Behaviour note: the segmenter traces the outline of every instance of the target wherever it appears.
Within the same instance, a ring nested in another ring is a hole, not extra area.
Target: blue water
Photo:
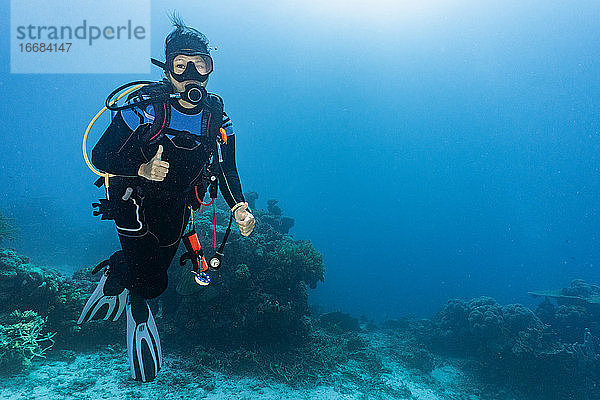
[[[319,1],[291,2],[262,1],[189,2],[152,0],[152,56],[163,59],[163,38],[171,30],[166,12],[177,8],[186,22],[204,32],[218,50],[213,53],[215,68],[207,88],[221,95],[236,130],[238,167],[244,189],[258,191],[262,208],[271,197],[297,222],[291,232],[295,238],[310,239],[326,258],[326,282],[310,294],[313,303],[379,319],[406,315],[429,316],[451,297],[494,296],[500,303],[532,303],[526,291],[563,287],[577,277],[598,284],[600,221],[599,213],[600,91],[600,3],[593,1],[566,2],[522,1],[425,1],[323,2]],[[21,230],[20,239],[9,244],[37,262],[71,270],[94,263],[112,253],[118,244],[112,226],[91,216],[90,203],[103,194],[91,184],[95,178],[83,163],[80,150],[83,131],[112,88],[133,79],[161,79],[157,68],[150,75],[80,74],[50,75],[10,75],[8,41],[3,39],[0,49],[1,124],[0,209],[17,220]],[[8,1],[0,5],[0,34],[8,39]]]

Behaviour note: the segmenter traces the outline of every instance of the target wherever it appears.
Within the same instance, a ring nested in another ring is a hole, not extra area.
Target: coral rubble
[[[48,332],[45,328],[45,320],[34,311],[28,310],[23,312],[16,310],[9,314],[0,316],[0,371],[5,373],[18,372],[29,367],[34,358],[45,358],[45,352],[51,348],[54,344],[53,336],[56,334]]]

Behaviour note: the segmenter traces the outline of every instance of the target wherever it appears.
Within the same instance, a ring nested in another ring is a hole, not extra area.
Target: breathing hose
[[[90,170],[97,175],[104,177],[104,183],[107,190],[109,186],[109,178],[115,175],[110,174],[101,172],[94,168],[89,159],[87,153],[87,139],[90,131],[96,121],[108,108],[105,105],[92,119],[88,125],[85,131],[83,138],[83,142],[82,146],[83,156],[86,163]],[[145,83],[136,85],[126,90],[118,96],[115,100],[111,101],[109,105],[113,104],[126,95],[136,90],[149,84],[150,83]]]

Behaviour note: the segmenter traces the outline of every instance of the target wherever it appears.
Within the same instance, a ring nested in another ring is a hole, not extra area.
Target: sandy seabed
[[[231,399],[398,399],[425,400],[481,400],[479,386],[467,372],[461,368],[460,361],[448,359],[428,374],[405,368],[390,357],[383,357],[386,372],[381,375],[381,385],[366,387],[351,380],[344,380],[344,369],[353,368],[351,363],[343,365],[335,372],[338,376],[334,384],[311,387],[293,387],[280,382],[252,377],[233,376],[209,370],[202,374],[190,372],[185,366],[187,361],[176,355],[165,353],[163,367],[155,381],[143,384],[130,379],[128,359],[124,350],[106,350],[66,356],[55,355],[46,360],[36,361],[30,369],[19,375],[0,378],[0,399],[6,400],[37,399]],[[371,345],[385,347],[385,337],[371,337]]]

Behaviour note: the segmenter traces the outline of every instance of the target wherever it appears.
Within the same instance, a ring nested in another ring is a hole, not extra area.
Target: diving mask
[[[213,61],[210,55],[206,53],[203,53],[188,49],[184,49],[175,54],[168,55],[166,63],[160,61],[153,58],[151,58],[151,62],[166,71],[170,72],[171,75],[176,81],[181,82],[188,80],[193,80],[201,82],[205,82],[208,78],[209,74],[213,71]],[[192,60],[183,58],[178,58],[182,55],[193,57]]]
[[[213,69],[213,65],[212,58],[207,54],[195,54],[193,60],[188,60],[185,64],[185,59],[175,56],[169,66],[169,70],[172,76],[176,81],[181,82],[188,80],[193,80],[201,82],[205,82]]]

